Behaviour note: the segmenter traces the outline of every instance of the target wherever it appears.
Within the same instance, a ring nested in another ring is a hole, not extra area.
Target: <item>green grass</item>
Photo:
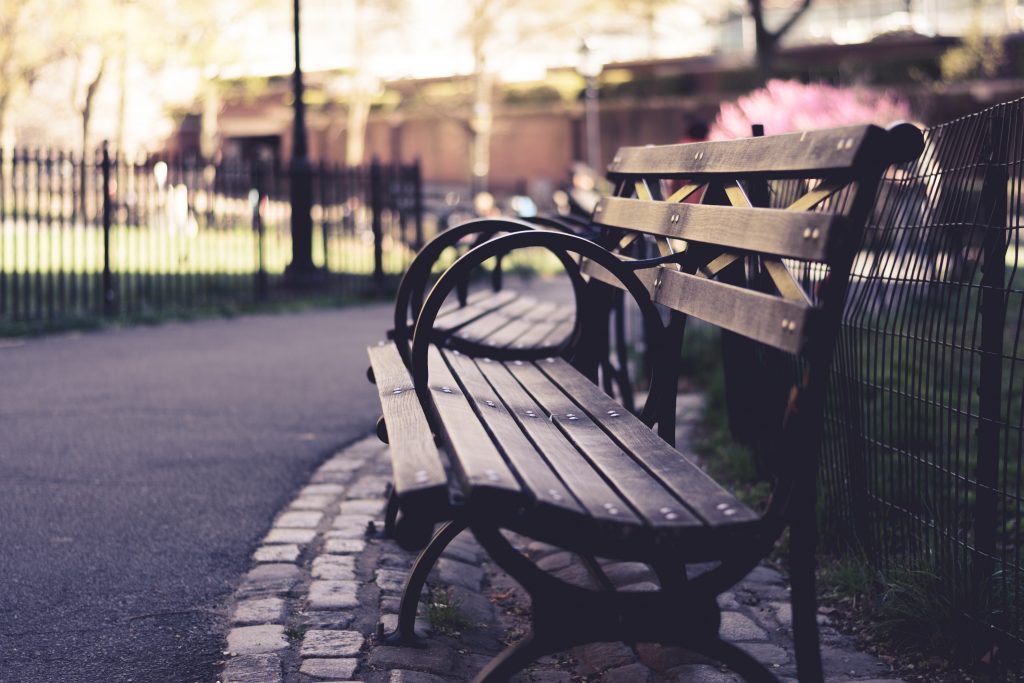
[[[248,223],[235,223],[228,226],[173,231],[162,227],[114,225],[110,233],[110,259],[112,271],[123,273],[174,274],[184,272],[200,274],[242,274],[256,271],[259,263],[257,237]],[[50,225],[7,221],[0,231],[0,263],[5,273],[101,273],[104,265],[103,232],[99,226]],[[373,235],[365,229],[345,234],[330,230],[325,244],[321,226],[315,226],[312,245],[313,262],[321,267],[326,262],[333,271],[369,275],[373,270]],[[291,236],[286,228],[265,229],[263,251],[264,269],[269,273],[282,273],[291,258]],[[385,272],[399,273],[412,258],[411,249],[387,233],[382,244]]]
[[[682,351],[682,374],[704,391],[705,401],[701,418],[701,427],[695,446],[705,469],[713,478],[725,485],[744,503],[756,509],[763,508],[771,489],[769,483],[759,478],[752,451],[734,440],[730,430],[718,331],[696,322],[689,322],[687,332],[687,338]]]
[[[273,299],[262,302],[258,301],[228,300],[204,306],[170,307],[159,310],[108,317],[97,314],[82,313],[50,319],[44,318],[26,321],[0,321],[0,338],[27,337],[68,332],[80,332],[139,325],[157,325],[179,321],[189,321],[263,314],[292,313],[312,310],[347,307],[380,300],[366,296],[333,294],[311,294],[297,297]]]
[[[454,597],[450,589],[436,587],[432,590],[426,606],[425,615],[430,623],[433,631],[441,635],[458,636],[471,625],[461,610],[461,602]]]
[[[970,562],[951,553],[938,557],[931,540],[912,537],[906,530],[888,529],[885,571],[872,563],[849,534],[850,529],[830,519],[841,512],[822,493],[819,497],[819,516],[829,538],[845,533],[843,544],[828,543],[835,553],[820,557],[819,592],[824,603],[835,607],[851,627],[902,661],[929,661],[928,666],[940,669],[967,662],[963,645],[984,630],[980,624],[994,624],[1010,632],[1019,632],[1019,621],[1023,608],[1020,577],[997,573],[979,585],[972,579]],[[764,506],[769,485],[759,480],[750,449],[734,443],[729,428],[718,333],[706,327],[691,324],[683,354],[683,374],[706,393],[701,435],[696,446],[706,470],[750,506]],[[943,448],[957,449],[964,442],[935,431],[936,424],[913,412],[909,415],[924,422],[902,421],[890,424],[894,410],[911,411],[911,405],[892,406],[894,392],[880,390],[870,399],[862,426],[867,430],[890,429],[873,438],[901,439],[902,448],[921,450],[927,444],[943,443]],[[901,504],[918,511],[928,510],[934,496],[950,496],[952,486],[917,472],[888,465],[872,472],[867,484],[871,496],[895,495]],[[936,362],[913,348],[901,348],[902,340],[891,340],[887,348],[908,364],[905,372],[870,355],[871,348],[865,348],[860,367],[885,374],[884,383],[927,391],[924,364]],[[970,538],[971,506],[964,503],[955,521],[962,538]],[[992,647],[973,638],[975,661]],[[956,388],[940,385],[934,391],[948,401]],[[959,467],[973,467],[972,455],[958,454]],[[912,438],[900,431],[908,426],[919,429]],[[920,404],[921,398],[898,398]],[[840,438],[834,432],[825,438]],[[950,659],[955,651],[960,660]]]

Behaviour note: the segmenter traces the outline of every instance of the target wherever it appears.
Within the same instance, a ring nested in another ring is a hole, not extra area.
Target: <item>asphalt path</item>
[[[132,681],[162,683],[215,680],[227,625],[228,601],[260,538],[317,464],[341,446],[369,432],[378,414],[374,391],[365,378],[365,346],[379,339],[387,323],[388,307],[381,305],[338,310],[208,321],[0,342],[0,682],[9,683]]]

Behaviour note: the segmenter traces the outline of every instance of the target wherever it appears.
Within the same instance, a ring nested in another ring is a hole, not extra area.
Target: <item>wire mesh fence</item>
[[[951,627],[964,661],[994,663],[1003,674],[1018,677],[1024,649],[1024,443],[1024,355],[1021,344],[1024,286],[1021,239],[1024,165],[1024,101],[1014,101],[925,131],[925,152],[914,163],[889,169],[858,253],[828,396],[821,477],[824,541],[856,549],[889,580],[893,600],[903,599],[918,614],[906,615],[920,629]],[[783,180],[772,185],[770,204],[783,208],[808,189]],[[822,275],[806,272],[803,277],[814,280]]]
[[[103,149],[94,156],[44,150],[0,150],[0,323],[29,324],[89,316],[136,317],[236,305],[296,294],[278,285],[292,256],[289,169],[264,161],[205,162],[195,157],[131,160]],[[319,272],[317,293],[357,295],[401,274],[423,237],[419,165],[389,166],[374,164],[355,168],[314,165],[311,172],[313,238],[312,259]]]

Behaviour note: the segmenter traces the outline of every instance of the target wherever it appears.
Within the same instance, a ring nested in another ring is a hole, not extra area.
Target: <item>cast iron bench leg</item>
[[[382,640],[386,645],[409,645],[416,643],[415,628],[415,620],[419,599],[427,578],[443,551],[456,536],[468,527],[468,522],[463,518],[457,518],[442,525],[434,535],[429,543],[421,552],[409,573],[401,600],[397,629]]]

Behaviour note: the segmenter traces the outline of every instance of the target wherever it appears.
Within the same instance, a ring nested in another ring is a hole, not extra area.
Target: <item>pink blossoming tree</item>
[[[734,102],[723,103],[710,131],[710,139],[717,140],[751,137],[751,124],[759,123],[764,125],[766,135],[821,128],[869,123],[885,126],[894,121],[911,119],[910,104],[894,93],[875,91],[860,87],[837,87],[822,83],[803,84],[797,81],[769,80],[764,87],[739,98]]]

